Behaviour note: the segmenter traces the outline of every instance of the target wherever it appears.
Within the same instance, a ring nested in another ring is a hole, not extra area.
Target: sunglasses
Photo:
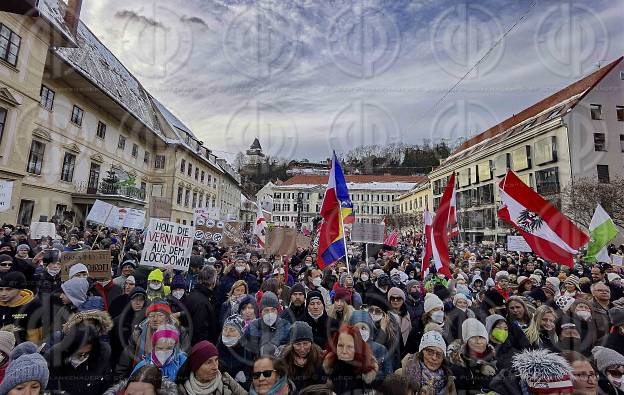
[[[403,299],[404,298],[398,297],[390,297],[390,301],[402,301]]]
[[[0,263],[0,267],[8,267],[12,266],[12,263],[8,263],[4,262],[2,263]]]
[[[260,378],[262,376],[265,378],[270,378],[275,370],[264,370],[266,371],[254,372],[253,371],[252,378],[256,380]]]

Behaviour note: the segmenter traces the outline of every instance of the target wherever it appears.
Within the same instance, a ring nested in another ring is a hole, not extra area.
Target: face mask
[[[184,295],[184,290],[175,290],[177,291],[173,291],[172,294],[176,299],[180,300]]]
[[[504,343],[508,337],[508,330],[505,330],[500,328],[496,328],[492,330],[492,337],[497,341],[500,343]]]
[[[48,267],[47,269],[46,269],[49,274],[54,277],[60,273],[60,269],[52,269]]]
[[[166,350],[162,351],[155,351],[155,355],[159,363],[160,361],[161,365],[164,364],[173,353],[173,350]]]
[[[277,321],[277,313],[269,313],[262,316],[263,320],[263,321],[266,325],[271,326]]]
[[[371,318],[372,318],[374,322],[378,322],[383,318],[383,314],[371,314]]]
[[[581,320],[588,321],[591,317],[591,312],[587,311],[577,311],[576,314]]]
[[[370,330],[368,329],[360,329],[360,333],[362,338],[365,342],[367,342],[370,336]]]
[[[361,281],[365,282],[369,280],[369,276],[366,274],[364,274],[360,276]]]
[[[432,321],[438,324],[440,324],[444,322],[444,312],[442,311],[436,311],[431,314],[431,317]]]
[[[162,284],[158,283],[159,284],[150,283],[149,286],[150,289],[155,290],[159,290],[161,288]]]
[[[321,285],[322,279],[319,277],[317,277],[312,280],[312,284],[316,287],[322,286]]]
[[[88,357],[80,358],[71,356],[69,360],[70,364],[75,368],[76,368],[88,360]]]
[[[237,266],[236,265],[235,270],[237,273],[241,273],[245,271],[245,267],[243,266]]]
[[[230,337],[222,336],[222,340],[223,344],[227,347],[232,347],[238,343],[239,338],[235,337]]]

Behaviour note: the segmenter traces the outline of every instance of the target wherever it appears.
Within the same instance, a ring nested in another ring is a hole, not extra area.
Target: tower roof
[[[262,150],[262,148],[258,139],[259,138],[255,138],[251,146],[250,145],[250,150],[259,149],[257,150]]]

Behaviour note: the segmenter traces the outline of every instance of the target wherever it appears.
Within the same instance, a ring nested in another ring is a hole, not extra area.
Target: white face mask
[[[366,274],[364,274],[360,276],[360,279],[365,282],[369,280],[369,276]]]
[[[154,290],[158,290],[163,286],[159,283],[157,284],[151,283],[150,282],[149,287],[150,289]]]
[[[161,365],[165,363],[171,356],[173,354],[173,350],[166,350],[162,351],[155,351],[155,355]]]
[[[245,271],[246,268],[243,266],[237,266],[236,265],[235,270],[237,273],[241,273]]]
[[[263,315],[263,321],[266,325],[271,326],[277,321],[277,313],[268,313]]]
[[[60,269],[53,269],[49,267],[46,269],[49,274],[54,277],[60,273]]]
[[[431,314],[431,318],[433,322],[440,324],[444,322],[444,312],[442,311],[436,311]]]
[[[180,300],[184,295],[184,290],[175,290],[177,291],[172,291],[172,295],[177,299]]]
[[[317,277],[312,280],[312,284],[316,287],[317,287],[321,286],[322,280],[320,277]]]
[[[383,318],[383,314],[371,314],[371,318],[372,318],[374,322],[378,322]]]
[[[69,360],[70,364],[75,368],[76,368],[88,360],[88,357],[80,358],[72,356]]]
[[[577,311],[576,314],[579,318],[585,321],[588,321],[591,317],[591,312],[587,311]]]
[[[360,333],[362,337],[362,339],[366,342],[367,342],[370,336],[370,330],[366,328],[367,329],[360,328]]]
[[[223,335],[222,336],[222,340],[223,344],[227,347],[232,347],[238,343],[239,338],[237,337],[227,337]]]

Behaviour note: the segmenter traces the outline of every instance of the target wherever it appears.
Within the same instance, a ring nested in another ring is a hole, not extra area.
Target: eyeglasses
[[[593,372],[588,373],[586,372],[573,372],[573,376],[580,381],[584,381],[589,382],[591,378],[591,380],[596,380],[597,378],[595,373]]]
[[[264,370],[266,371],[255,372],[254,371],[252,375],[254,380],[258,380],[262,376],[265,378],[270,378],[275,370]]]
[[[431,348],[424,348],[423,350],[429,357],[442,358],[444,357],[444,354]]]

